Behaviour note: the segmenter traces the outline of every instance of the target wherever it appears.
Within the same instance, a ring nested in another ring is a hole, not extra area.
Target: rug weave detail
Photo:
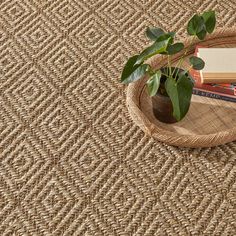
[[[218,17],[218,27],[236,27],[236,5],[233,0],[196,0],[192,1],[140,0],[0,0],[0,200],[0,235],[51,235],[122,236],[137,235],[141,236],[166,235],[235,235],[236,203],[236,142],[214,148],[202,149],[180,149],[157,142],[147,136],[134,124],[129,116],[125,102],[127,88],[119,83],[120,73],[127,58],[141,50],[148,42],[144,35],[146,26],[159,26],[165,29],[178,31],[180,39],[185,36],[186,22],[194,12],[215,9]]]

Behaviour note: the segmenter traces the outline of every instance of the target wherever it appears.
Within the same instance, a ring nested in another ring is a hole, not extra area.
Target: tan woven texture
[[[214,148],[202,149],[182,149],[166,145],[146,136],[131,120],[125,103],[126,97],[126,88],[118,82],[123,64],[129,56],[139,51],[148,42],[143,33],[146,26],[157,25],[169,30],[177,30],[180,35],[184,37],[186,22],[194,12],[212,8],[218,12],[219,26],[236,27],[235,17],[236,5],[233,0],[179,1],[147,0],[0,0],[0,160],[0,235],[79,235],[94,236],[137,235],[141,236],[166,235],[235,235],[236,203],[236,142]]]

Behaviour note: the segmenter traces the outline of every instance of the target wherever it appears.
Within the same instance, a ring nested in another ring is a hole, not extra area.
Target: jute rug
[[[148,42],[144,35],[145,28],[153,24],[168,30],[177,30],[181,38],[185,36],[186,22],[194,12],[212,8],[217,11],[218,27],[236,27],[236,5],[234,0],[177,0],[46,0],[0,0],[0,172],[0,235],[84,235],[88,236],[103,235],[141,235],[236,235],[236,201],[236,142],[214,148],[202,149],[180,149],[156,142],[145,135],[130,119],[125,103],[126,87],[119,83],[120,73],[126,59],[131,55],[141,50]]]

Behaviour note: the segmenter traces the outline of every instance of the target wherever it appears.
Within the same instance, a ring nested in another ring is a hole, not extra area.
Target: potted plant
[[[189,69],[183,69],[182,67],[183,59],[186,55],[188,48],[184,49],[185,47],[182,42],[175,42],[175,32],[165,32],[160,28],[147,28],[146,33],[147,36],[153,43],[139,54],[129,58],[123,70],[121,77],[121,82],[126,84],[137,81],[145,76],[149,77],[146,83],[148,94],[152,97],[152,101],[154,114],[160,121],[167,123],[171,123],[179,121],[185,117],[189,109],[191,100],[194,81],[189,73],[190,69],[200,70],[204,68],[205,62],[200,58],[192,55],[189,59]],[[195,14],[189,21],[187,25],[187,33],[192,37],[192,41],[197,38],[203,41],[207,34],[211,34],[214,30],[216,23],[215,11],[207,11],[202,14]],[[158,54],[160,54],[166,57],[168,65],[162,68],[156,69],[151,67],[146,61],[146,60]],[[171,56],[182,51],[184,51],[174,68],[171,64]]]

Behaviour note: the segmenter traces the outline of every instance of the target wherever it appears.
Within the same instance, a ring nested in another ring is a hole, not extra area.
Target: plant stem
[[[184,53],[184,54],[179,60],[175,68],[174,68],[172,76],[174,76],[175,71],[177,70],[175,78],[176,76],[177,78],[177,76],[179,72],[179,67],[182,65],[183,59],[186,54],[187,53]],[[185,52],[187,52],[187,48],[186,51]]]
[[[173,71],[172,75],[172,77],[177,69],[176,75],[175,78],[175,81],[179,72],[179,67],[181,67],[183,62],[184,58],[186,55],[188,51],[189,47],[191,47],[192,44],[194,39],[196,38],[195,34],[191,39],[189,46],[186,48],[184,53],[178,61],[176,66]]]
[[[151,67],[152,66],[150,66],[148,71],[149,75],[150,76],[154,74],[154,72]]]
[[[171,68],[171,58],[169,54],[168,57],[168,69],[169,67],[168,71],[169,75],[172,75]]]
[[[168,78],[171,76],[162,72],[160,73]]]
[[[188,72],[191,68],[192,70],[193,65],[190,65],[186,70]]]

